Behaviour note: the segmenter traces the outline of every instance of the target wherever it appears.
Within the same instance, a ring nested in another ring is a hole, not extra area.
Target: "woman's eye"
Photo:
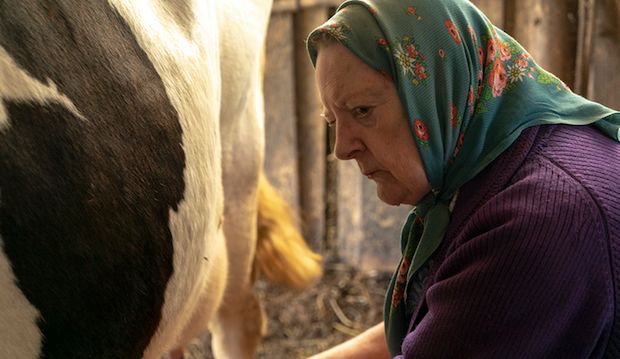
[[[365,117],[370,113],[371,109],[370,107],[365,107],[361,106],[353,109],[354,114],[357,118],[361,118]]]

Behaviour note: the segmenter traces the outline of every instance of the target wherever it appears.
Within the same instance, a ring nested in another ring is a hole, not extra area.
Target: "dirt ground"
[[[325,265],[325,274],[322,280],[308,290],[301,292],[295,292],[272,286],[263,282],[257,283],[257,289],[263,301],[269,320],[268,333],[257,356],[258,359],[306,358],[352,337],[382,320],[382,312],[384,292],[390,277],[390,273],[368,272],[361,272],[349,266],[331,261]],[[186,348],[186,359],[200,359],[213,358],[208,346],[209,336],[207,335]]]

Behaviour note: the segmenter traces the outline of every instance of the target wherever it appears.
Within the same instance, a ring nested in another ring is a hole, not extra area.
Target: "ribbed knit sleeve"
[[[415,358],[585,358],[602,354],[594,352],[608,339],[613,317],[613,294],[606,243],[606,223],[596,202],[582,185],[559,167],[539,157],[537,161],[529,162],[516,173],[507,187],[479,206],[464,223],[432,275],[432,282],[425,291],[424,300],[415,328],[404,338],[402,359]]]

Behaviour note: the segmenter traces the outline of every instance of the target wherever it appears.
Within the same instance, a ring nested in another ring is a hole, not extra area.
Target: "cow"
[[[264,141],[261,60],[272,0],[101,0],[0,0],[0,358],[158,358],[208,328],[213,332],[212,348],[217,358],[252,358],[265,328],[261,306],[251,287],[259,267],[271,280],[298,287],[306,286],[320,275],[320,257],[310,251],[282,214],[286,208],[270,203],[276,198],[262,171]],[[280,233],[292,238],[276,238]]]

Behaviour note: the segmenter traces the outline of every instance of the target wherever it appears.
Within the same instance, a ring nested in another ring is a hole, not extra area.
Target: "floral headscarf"
[[[515,40],[494,25],[468,0],[351,0],[343,3],[333,17],[310,34],[307,43],[311,59],[315,64],[317,55],[316,43],[323,33],[328,33],[371,67],[392,78],[397,87],[400,99],[408,115],[411,132],[421,156],[432,190],[411,212],[402,230],[401,247],[403,256],[388,288],[384,316],[388,346],[393,357],[398,354],[409,325],[405,309],[407,286],[419,286],[427,270],[429,259],[441,243],[450,219],[450,204],[460,187],[474,177],[511,145],[525,128],[543,124],[593,125],[612,138],[620,141],[620,113],[585,99],[573,93],[558,78],[541,68]]]

